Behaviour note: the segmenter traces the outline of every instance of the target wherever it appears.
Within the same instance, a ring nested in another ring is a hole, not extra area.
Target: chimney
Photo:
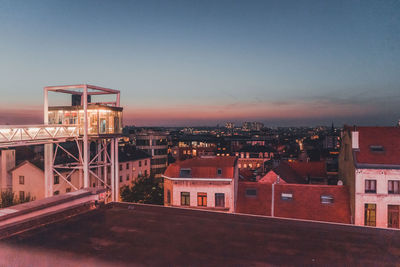
[[[352,143],[352,149],[359,149],[359,132],[357,131],[352,131],[352,137],[351,135]]]

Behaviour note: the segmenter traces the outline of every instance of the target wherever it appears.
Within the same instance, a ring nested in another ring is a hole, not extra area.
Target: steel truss
[[[62,142],[76,138],[79,136],[79,127],[72,125],[30,125],[28,126],[0,126],[0,148],[20,146],[42,144],[52,142]]]

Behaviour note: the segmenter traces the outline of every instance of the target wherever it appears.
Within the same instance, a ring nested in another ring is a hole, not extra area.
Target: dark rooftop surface
[[[400,263],[400,231],[368,228],[340,225],[239,215],[142,205],[115,204],[74,217],[62,222],[50,225],[6,239],[0,243],[0,254],[5,254],[10,260],[7,265],[25,265],[21,261],[33,266],[44,265],[73,266],[110,265],[114,266],[137,265],[190,266],[197,265],[218,266],[293,265],[312,265],[369,266],[394,265]],[[6,259],[0,255],[0,265]],[[23,257],[29,257],[24,262]]]

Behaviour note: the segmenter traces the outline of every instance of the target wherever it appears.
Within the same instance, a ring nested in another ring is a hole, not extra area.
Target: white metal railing
[[[0,147],[16,146],[20,145],[35,144],[39,144],[54,141],[72,138],[79,137],[79,127],[76,125],[25,125],[21,126],[11,125],[4,125],[0,127]]]

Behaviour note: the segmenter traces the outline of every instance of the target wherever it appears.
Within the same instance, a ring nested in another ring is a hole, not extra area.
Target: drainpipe
[[[272,185],[272,190],[271,195],[272,193],[271,206],[271,216],[274,217],[274,186],[276,182],[275,181]]]

